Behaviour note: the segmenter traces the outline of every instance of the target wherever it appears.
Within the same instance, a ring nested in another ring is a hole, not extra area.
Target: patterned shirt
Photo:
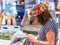
[[[49,31],[51,31],[55,33],[55,40],[54,45],[56,45],[57,41],[58,29],[56,26],[56,24],[54,20],[50,21],[48,21],[38,32],[38,40],[43,41],[47,41],[46,37],[46,33]]]

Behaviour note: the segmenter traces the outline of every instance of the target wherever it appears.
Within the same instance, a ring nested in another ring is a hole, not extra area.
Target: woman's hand
[[[27,37],[28,38],[30,42],[34,42],[35,40],[35,39],[32,34],[28,34]]]

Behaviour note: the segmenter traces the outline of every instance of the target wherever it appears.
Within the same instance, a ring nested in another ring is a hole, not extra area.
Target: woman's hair
[[[44,25],[48,22],[46,21],[50,21],[48,20],[53,18],[52,17],[48,10],[45,11],[41,14],[39,14],[37,15],[38,21],[40,24]]]

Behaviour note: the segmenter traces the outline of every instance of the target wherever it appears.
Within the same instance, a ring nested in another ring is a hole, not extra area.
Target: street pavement
[[[0,39],[0,45],[9,45],[10,43],[10,41],[8,40],[4,40]]]

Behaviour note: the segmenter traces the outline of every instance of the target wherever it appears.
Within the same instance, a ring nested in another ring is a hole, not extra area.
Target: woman
[[[7,21],[7,25],[11,25],[11,21],[12,19],[12,24],[15,25],[16,25],[16,21],[15,17],[17,13],[16,8],[16,4],[14,0],[13,1],[11,0],[5,0],[6,4],[5,3],[6,6],[5,13],[8,17]]]
[[[37,45],[56,45],[57,44],[57,40],[58,28],[57,29],[56,24],[49,12],[46,4],[40,4],[36,5],[33,9],[34,12],[32,12],[29,14],[36,17],[36,22],[37,22],[41,25],[43,26],[41,28],[38,32],[38,38],[36,39],[32,36],[34,35],[29,34],[28,33],[27,38],[31,43],[29,44],[34,45],[32,44]],[[12,45],[12,43],[16,41],[18,39],[19,39],[16,35],[13,39],[11,44],[10,45]],[[27,43],[26,43],[26,44],[30,45]],[[20,36],[19,34],[18,36]],[[25,43],[23,44],[25,45]],[[36,14],[36,15],[35,16],[35,14]],[[19,33],[20,33],[20,32],[19,31]],[[22,42],[21,41],[21,43],[22,43]]]
[[[43,9],[45,8],[44,7],[46,7],[45,4],[40,4],[39,4],[35,6],[34,10],[38,10],[35,17],[37,17],[37,22],[42,25],[41,29],[39,29],[38,34],[38,38],[36,39],[32,36],[34,35],[28,34],[27,37],[29,40],[31,42],[35,45],[56,45],[57,44],[57,40],[58,28],[57,29],[56,24],[54,20],[50,14],[48,10],[48,8]],[[43,5],[45,6],[43,7],[42,5]],[[33,16],[33,15],[32,14],[32,16]],[[31,43],[31,45],[32,45],[32,44]]]

